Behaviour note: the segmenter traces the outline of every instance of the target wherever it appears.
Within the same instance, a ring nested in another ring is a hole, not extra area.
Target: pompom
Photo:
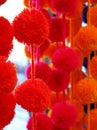
[[[17,80],[16,70],[15,66],[12,62],[8,61],[5,60],[7,59],[1,56],[0,59],[0,95],[5,95],[11,92],[11,90],[12,92],[15,87]]]
[[[47,82],[49,75],[50,77],[51,70],[47,63],[41,62],[37,64],[35,64],[35,77],[41,79],[46,82]],[[26,76],[28,79],[31,78],[31,65],[29,65],[26,71]]]
[[[55,69],[53,69],[48,79],[48,84],[51,90],[55,91],[56,92],[62,91],[68,87],[69,81],[69,74],[68,76],[63,74],[59,71]]]
[[[53,107],[51,115],[51,118],[54,124],[59,127],[63,128],[67,128],[73,125],[75,122],[77,118],[77,112],[76,108],[73,104],[69,103],[55,103],[57,104]]]
[[[24,50],[25,56],[29,59],[31,59],[31,51],[30,46],[26,45],[24,46]]]
[[[82,104],[85,104],[83,105],[88,104],[89,104],[97,101],[97,81],[95,79],[91,78],[85,78],[81,80],[76,84],[75,88],[76,86],[76,88],[73,92],[73,97]]]
[[[57,49],[52,58],[52,62],[54,66],[55,67],[60,70],[63,71],[69,72],[73,71],[79,66],[79,62],[80,60],[78,55],[76,51],[71,48],[65,47],[67,48]]]
[[[13,47],[12,41],[13,39],[13,30],[11,25],[7,19],[3,17],[0,17],[0,55],[8,57]]]
[[[96,21],[97,17],[97,4],[93,6],[90,10],[90,20],[91,24],[95,26],[96,28],[97,26],[97,19]]]
[[[50,118],[45,114],[43,113],[39,113],[41,114],[36,114],[36,119],[37,123],[36,124],[36,130],[53,130],[53,126]],[[28,121],[27,125],[27,129],[30,130],[32,130],[32,127],[33,123],[32,125],[33,120],[33,116],[31,116]]]
[[[76,46],[84,55],[85,56],[89,55],[93,50],[97,50],[97,28],[93,26],[84,26],[86,27],[81,27],[79,31],[75,37],[73,41],[73,46]]]
[[[50,23],[50,32],[49,37],[52,42],[55,42],[64,41],[65,37],[67,37],[69,34],[69,26],[67,26],[68,24],[66,20],[65,19],[54,17],[56,18],[51,18]]]
[[[93,77],[94,78],[97,80],[97,56],[94,56],[91,61],[90,64],[91,70],[91,74]]]
[[[68,14],[74,11],[77,6],[77,4],[78,0],[52,0],[51,4],[53,9],[58,13],[60,13],[65,14],[63,13]]]
[[[6,2],[8,0],[0,0],[0,6]]]
[[[15,37],[18,41],[24,43],[25,45],[25,43],[29,45],[35,44],[36,45],[41,45],[47,38],[49,34],[49,26],[48,21],[41,11],[33,9],[33,10],[24,9],[18,16],[16,16],[13,22],[14,33]]]
[[[14,110],[15,108],[16,103],[14,98],[13,94],[9,94],[6,96],[0,96],[0,129],[4,127],[10,123],[14,116],[15,112]]]
[[[32,80],[30,79],[23,82],[23,83],[18,86],[17,87],[15,91],[15,94],[16,102],[20,105],[25,109],[31,112],[36,112],[34,113],[42,112],[47,108],[49,107],[50,103],[50,90],[46,84],[42,80],[38,79]]]
[[[38,3],[40,7],[41,7],[45,8],[43,7],[48,8],[51,6],[51,0],[45,0],[47,1],[43,0],[38,0],[39,3]]]

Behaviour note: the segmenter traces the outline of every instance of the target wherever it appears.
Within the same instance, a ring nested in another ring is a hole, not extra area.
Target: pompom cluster
[[[6,96],[0,96],[0,129],[1,129],[10,123],[14,116],[15,112],[14,110],[15,108],[16,103],[14,98],[13,94],[9,94]]]
[[[15,94],[16,102],[20,105],[25,109],[31,112],[36,112],[34,113],[41,112],[42,112],[49,107],[50,103],[50,90],[49,88],[42,80],[38,79],[32,80],[30,79],[23,82],[23,83],[18,86],[17,87],[15,91]]]
[[[13,90],[15,87],[17,80],[16,70],[15,66],[12,62],[8,61],[7,62],[5,57],[0,57],[0,95],[4,95],[9,94],[12,90],[13,92]]]
[[[16,16],[13,22],[14,33],[15,37],[18,41],[24,43],[25,45],[25,43],[29,45],[35,44],[36,45],[41,45],[47,38],[49,34],[49,25],[47,20],[45,16],[38,10],[32,9],[34,10],[29,11],[28,9],[24,9],[18,16]]]
[[[13,39],[13,29],[10,23],[7,19],[2,16],[0,18],[0,55],[8,57],[13,47],[12,41]]]

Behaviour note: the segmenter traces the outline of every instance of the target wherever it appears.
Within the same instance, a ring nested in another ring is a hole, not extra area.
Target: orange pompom
[[[91,61],[90,64],[91,70],[91,74],[93,77],[93,78],[97,79],[97,56],[94,56]]]
[[[80,103],[86,105],[84,104],[88,104],[93,103],[97,101],[97,81],[95,79],[91,78],[85,78],[81,80],[76,84],[75,88],[76,87],[77,88],[73,90],[73,97],[80,102]]]
[[[72,44],[74,45],[72,46],[76,46],[79,50],[81,50],[82,53],[86,56],[90,54],[92,52],[90,51],[97,50],[97,28],[93,26],[84,26],[86,27],[81,27],[79,31],[75,37]]]
[[[26,45],[24,46],[24,50],[25,56],[29,59],[31,59],[31,53],[30,46]]]

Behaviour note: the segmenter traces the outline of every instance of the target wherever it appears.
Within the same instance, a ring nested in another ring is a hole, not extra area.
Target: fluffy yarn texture
[[[35,77],[41,79],[46,82],[48,81],[48,77],[50,76],[51,70],[47,63],[41,62],[37,64],[35,64]],[[31,63],[26,70],[26,76],[28,79],[31,78]]]
[[[91,78],[85,78],[81,80],[76,84],[76,88],[73,92],[73,97],[82,104],[85,104],[83,105],[93,103],[97,101],[97,81],[95,79]]]
[[[6,18],[2,17],[0,17],[0,55],[8,57],[8,56],[10,53],[13,47],[12,41],[13,39],[13,29],[10,23]]]
[[[14,116],[15,112],[14,110],[15,108],[16,103],[14,98],[13,94],[9,94],[6,96],[0,96],[0,129],[4,127],[10,123]]]
[[[78,0],[73,1],[75,0],[52,0],[51,2],[52,8],[58,13],[60,13],[65,14],[63,13],[68,14],[74,11],[77,6],[77,4]]]
[[[56,92],[62,91],[63,90],[67,88],[69,83],[69,74],[68,76],[63,74],[59,71],[55,69],[54,68],[51,72],[51,73],[48,79],[48,84],[51,90],[55,91]]]
[[[53,107],[51,115],[51,118],[54,124],[59,127],[63,128],[67,128],[73,125],[75,122],[77,118],[77,112],[76,108],[73,104],[69,103],[55,103],[57,104]]]
[[[32,80],[30,79],[23,82],[23,83],[18,86],[17,87],[15,91],[15,94],[16,102],[20,105],[25,109],[31,112],[36,112],[34,113],[42,112],[47,108],[49,107],[50,103],[50,90],[46,84],[42,80],[38,79]]]
[[[90,11],[90,20],[91,24],[95,26],[96,28],[97,26],[97,19],[96,21],[97,17],[97,4],[91,8]]]
[[[90,64],[91,70],[91,74],[93,77],[94,78],[97,80],[97,56],[94,56],[91,61]]]
[[[73,42],[73,46],[76,46],[84,55],[85,56],[89,55],[91,52],[91,51],[96,50],[97,50],[97,28],[93,26],[84,26],[86,27],[81,27],[79,31],[75,37]]]
[[[0,0],[0,6],[6,2],[8,0]]]
[[[51,120],[46,114],[42,113],[38,114],[36,114],[36,122],[37,120],[36,126],[36,130],[53,130],[53,126]],[[28,121],[27,124],[27,126],[26,126],[28,130],[32,130],[32,127],[33,123],[32,125],[33,120],[33,116],[31,116]]]
[[[64,41],[65,37],[67,37],[69,34],[69,26],[67,26],[68,24],[66,20],[65,19],[54,17],[56,18],[51,18],[50,23],[50,32],[49,37],[51,41],[55,42]]]
[[[8,61],[6,61],[6,58],[1,56],[0,57],[0,95],[5,95],[11,92],[11,90],[12,92],[15,87],[17,80],[16,70],[15,66],[12,62]]]
[[[66,48],[57,49],[55,53],[54,53],[52,58],[52,62],[54,66],[55,67],[60,70],[68,72],[74,71],[79,65],[79,61],[80,61],[79,57],[76,51],[71,48],[66,47]]]
[[[25,43],[29,45],[35,44],[36,45],[41,45],[47,38],[49,34],[49,26],[48,21],[41,11],[33,9],[33,10],[24,9],[20,14],[16,16],[13,22],[14,33],[15,37],[18,41],[24,43],[25,45]]]

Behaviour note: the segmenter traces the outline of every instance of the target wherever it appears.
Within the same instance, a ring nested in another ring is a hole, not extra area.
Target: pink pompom
[[[42,113],[38,114],[36,116],[36,130],[53,130],[53,126],[51,120],[46,114]],[[33,120],[33,116],[31,116],[28,121],[27,126],[26,126],[28,130],[32,130],[32,127],[33,123],[32,125]]]
[[[67,76],[59,71],[55,69],[53,69],[48,79],[48,84],[50,88],[50,89],[56,92],[62,91],[63,90],[67,88],[68,87],[69,79],[69,75]]]
[[[74,105],[73,107],[73,104],[67,103],[66,103],[55,103],[57,104],[53,107],[51,115],[52,121],[56,126],[63,128],[67,128],[73,125],[75,122],[77,118],[77,110]]]
[[[57,50],[54,54],[52,58],[53,65],[58,69],[62,71],[70,72],[75,70],[79,65],[79,62],[80,60],[77,52],[71,48],[65,47],[67,48],[62,48]]]
[[[51,70],[47,63],[41,62],[37,64],[35,64],[35,77],[41,79],[46,82],[47,82],[49,75],[50,77]],[[31,65],[29,65],[26,71],[26,76],[28,79],[31,78]]]
[[[63,13],[68,14],[74,11],[77,6],[77,4],[78,0],[52,0],[51,5],[52,3],[52,8],[58,13]]]
[[[18,86],[17,87],[15,91],[15,94],[16,102],[20,105],[25,109],[31,112],[36,112],[34,113],[41,112],[42,112],[49,107],[50,103],[50,90],[49,88],[42,80],[38,79],[32,80],[30,79],[23,82],[23,83]]]
[[[17,40],[25,44],[25,43],[29,45],[35,44],[36,45],[40,45],[48,38],[49,32],[49,26],[47,18],[45,17],[41,11],[33,9],[34,10],[29,11],[28,9],[24,9],[18,16],[16,16],[13,22],[14,34]]]
[[[56,18],[51,18],[50,21],[50,32],[49,36],[50,40],[52,40],[54,42],[64,41],[65,37],[67,37],[69,33],[69,32],[66,25],[67,25],[67,23],[65,19],[54,17]]]
[[[0,17],[0,55],[8,57],[13,47],[12,41],[13,39],[13,29],[10,23],[6,18],[2,17]]]
[[[13,94],[9,94],[6,96],[0,96],[0,129],[4,127],[10,123],[14,116],[15,112],[14,110],[15,108],[16,103],[14,98]]]

